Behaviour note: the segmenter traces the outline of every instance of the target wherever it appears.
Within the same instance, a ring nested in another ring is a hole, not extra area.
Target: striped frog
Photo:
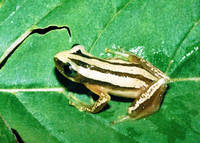
[[[77,45],[70,50],[61,52],[55,55],[54,60],[57,68],[61,74],[72,81],[83,84],[87,88],[100,97],[98,99],[93,105],[82,104],[81,102],[77,103],[71,101],[71,105],[73,105],[80,110],[95,113],[100,111],[110,100],[110,95],[113,95],[128,98],[133,98],[135,99],[131,105],[128,109],[128,118],[137,119],[151,114],[157,111],[160,107],[162,101],[163,95],[167,87],[167,82],[168,84],[170,78],[157,68],[145,60],[131,53],[110,50],[106,48],[106,52],[114,54],[124,58],[103,59],[97,58],[86,52],[83,46]]]

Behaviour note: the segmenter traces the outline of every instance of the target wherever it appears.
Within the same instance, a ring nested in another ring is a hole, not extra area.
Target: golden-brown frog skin
[[[111,52],[117,55],[122,56],[127,59],[126,61],[119,59],[101,59],[97,58],[86,52],[83,46],[77,45],[70,50],[61,52],[57,54],[54,58],[57,69],[67,78],[75,82],[81,83],[94,93],[98,95],[99,99],[92,105],[80,104],[73,102],[70,103],[80,110],[94,113],[98,112],[109,102],[110,98],[110,94],[123,97],[130,98],[135,98],[134,102],[131,105],[128,110],[129,117],[136,119],[146,116],[153,113],[159,109],[163,97],[163,93],[165,92],[169,78],[161,71],[145,60],[133,54],[127,53],[123,53],[112,51],[107,50],[107,52]]]

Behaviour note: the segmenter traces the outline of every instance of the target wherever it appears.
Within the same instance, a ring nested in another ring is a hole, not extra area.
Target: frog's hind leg
[[[95,102],[93,103],[95,104],[90,105],[82,102],[77,99],[75,99],[76,102],[71,101],[70,104],[74,106],[80,110],[81,111],[85,111],[95,113],[99,112],[110,100],[110,96],[106,93],[106,90],[102,87],[98,85],[89,84],[85,84],[86,87],[94,93],[99,96],[99,99]]]
[[[160,79],[147,89],[145,93],[141,94],[132,104],[128,109],[128,113],[130,117],[136,119],[144,117],[153,113],[159,110],[163,97],[163,94],[166,88],[167,87],[164,79]]]
[[[120,118],[116,120],[111,123],[111,124],[115,124],[129,120],[135,120],[146,116],[152,114],[157,111],[159,110],[163,98],[163,94],[167,86],[166,87],[165,81],[164,79],[160,79],[154,83],[143,93],[136,99],[134,101],[128,109],[128,115],[126,115],[119,117]]]

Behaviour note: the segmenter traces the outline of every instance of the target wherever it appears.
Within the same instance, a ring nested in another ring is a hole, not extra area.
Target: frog
[[[106,53],[110,53],[118,56],[114,58],[100,58],[96,57],[89,53],[85,50],[84,46],[80,45],[76,45],[69,50],[62,51],[56,54],[54,58],[55,63],[56,67],[61,74],[68,79],[72,81],[77,83],[82,84],[88,89],[99,97],[95,102],[91,104],[87,104],[80,101],[76,102],[71,100],[70,104],[74,106],[81,111],[96,113],[100,112],[103,108],[111,99],[111,95],[120,97],[134,99],[127,111],[129,114],[119,121],[129,118],[134,119],[139,119],[147,116],[152,114],[156,112],[160,109],[161,104],[170,79],[167,75],[160,70],[149,62],[142,58],[130,52],[119,50],[112,50],[107,48],[105,49]],[[77,100],[79,99],[73,98]]]

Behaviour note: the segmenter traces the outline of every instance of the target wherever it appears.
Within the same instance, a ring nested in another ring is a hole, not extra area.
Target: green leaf
[[[3,1],[0,5],[0,51],[1,61],[6,59],[2,56],[10,50],[14,51],[2,67],[0,71],[0,113],[7,122],[9,126],[17,130],[24,141],[30,143],[36,143],[50,142],[54,143],[79,142],[112,142],[119,143],[124,142],[128,143],[137,142],[198,142],[200,139],[200,131],[199,127],[200,123],[199,99],[200,95],[200,74],[199,70],[200,66],[200,13],[199,9],[200,5],[200,0],[173,0],[128,0],[103,0],[99,1],[89,0],[71,0],[40,2],[42,1],[24,1],[15,2],[9,1]],[[56,53],[70,48],[75,44],[80,44],[85,46],[87,51],[98,57],[107,57],[104,53],[104,48],[110,48],[114,45],[120,45],[124,50],[132,51],[141,56],[166,73],[175,81],[170,84],[165,96],[164,101],[159,112],[140,120],[123,122],[112,126],[110,122],[117,119],[121,115],[127,114],[127,107],[132,103],[122,100],[113,100],[109,102],[108,108],[97,114],[81,112],[68,104],[68,92],[76,93],[76,95],[83,100],[88,100],[88,92],[80,85],[75,84],[63,78],[55,69],[53,58]],[[15,51],[13,49],[34,29],[39,28],[45,28],[51,26],[68,26],[71,32],[71,39],[65,29],[58,30],[54,30],[42,35],[36,33],[29,36]],[[184,78],[188,79],[183,82],[177,82]],[[79,91],[76,89],[84,89],[84,91]]]
[[[3,143],[17,143],[15,136],[12,134],[10,127],[8,127],[8,126],[4,119],[0,116],[0,142]]]

